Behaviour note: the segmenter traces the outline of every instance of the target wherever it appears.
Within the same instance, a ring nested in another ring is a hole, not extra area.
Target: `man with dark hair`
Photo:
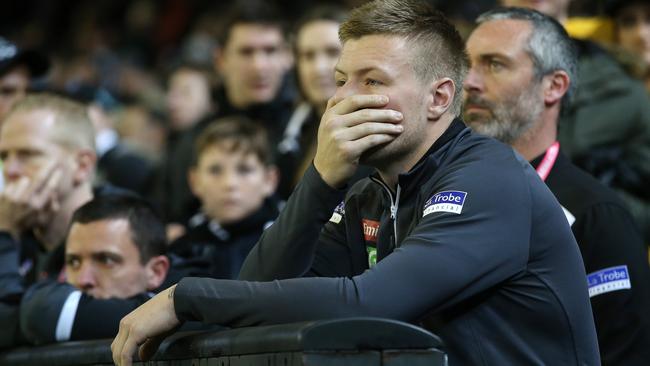
[[[295,88],[287,74],[293,63],[281,15],[268,1],[236,1],[225,15],[223,32],[220,38],[220,47],[215,51],[214,65],[222,85],[215,93],[215,103],[218,111],[213,115],[204,119],[183,136],[174,155],[179,169],[183,167],[185,172],[189,169],[195,139],[207,125],[218,118],[234,115],[243,115],[265,127],[268,132],[274,154],[294,110]],[[168,201],[166,216],[167,221],[184,224],[195,213],[199,205],[186,182],[178,183],[166,190],[164,199]]]
[[[572,42],[561,25],[552,18],[532,10],[517,8],[503,8],[486,13],[478,17],[478,26],[469,37],[467,46],[472,66],[465,81],[465,119],[475,131],[491,136],[511,145],[531,163],[562,205],[580,248],[585,265],[602,362],[607,365],[646,365],[650,359],[650,270],[647,261],[647,250],[630,214],[614,193],[572,164],[561,151],[557,138],[557,128],[562,102],[574,94],[577,64],[576,53]]]
[[[468,62],[460,35],[441,13],[416,0],[376,0],[354,10],[339,31],[343,47],[335,72],[337,90],[321,120],[316,157],[275,223],[267,229],[243,266],[240,277],[252,282],[188,278],[157,296],[124,318],[112,346],[114,362],[127,366],[139,345],[141,356],[147,357],[160,343],[161,335],[189,318],[232,327],[355,316],[387,317],[419,324],[442,336],[451,365],[598,364],[598,348],[580,253],[559,205],[528,163],[506,145],[471,132],[461,121],[462,85]],[[343,191],[360,162],[375,167],[379,173]]]
[[[159,287],[164,280],[169,266],[169,261],[166,256],[166,243],[164,225],[152,209],[144,200],[128,194],[107,194],[96,198],[80,207],[74,214],[66,244],[65,257],[66,284],[50,280],[39,281],[27,290],[20,305],[20,318],[21,330],[28,341],[38,344],[60,341],[106,338],[116,335],[120,318],[153,296],[149,292]]]

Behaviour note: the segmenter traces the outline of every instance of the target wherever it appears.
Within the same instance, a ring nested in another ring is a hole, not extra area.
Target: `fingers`
[[[26,206],[35,211],[40,210],[46,206],[51,201],[56,198],[57,190],[63,174],[57,163],[52,162],[38,172],[38,173],[32,180],[27,176],[20,177],[16,182],[7,184],[2,196],[6,199],[15,204]]]
[[[123,366],[128,366],[132,365],[132,360],[137,348],[142,342],[139,338],[133,326],[130,322],[127,315],[120,323],[118,334],[111,345],[113,360],[116,365]]]
[[[399,124],[392,124],[376,122],[367,122],[348,128],[339,130],[335,134],[334,138],[340,141],[354,141],[370,135],[379,134],[392,135],[393,138],[403,131],[403,126]]]
[[[397,111],[388,109],[361,109],[339,117],[335,122],[347,127],[351,127],[362,123],[371,122],[378,122],[394,124],[402,121],[403,117],[401,113]]]
[[[159,347],[162,342],[166,337],[163,336],[159,336],[147,339],[139,348],[139,352],[138,352],[140,360],[148,360],[155,354]]]
[[[33,178],[33,181],[31,186],[31,190],[30,194],[34,194],[39,192],[47,188],[48,183],[55,170],[57,170],[59,164],[57,160],[53,160],[47,162],[36,174]]]
[[[354,152],[360,156],[364,152],[376,146],[384,144],[389,142],[395,139],[396,135],[382,134],[372,134],[374,135],[369,135],[362,138],[356,141],[354,147],[358,152]]]
[[[389,98],[384,95],[354,95],[344,98],[334,97],[329,100],[328,105],[328,110],[340,115],[351,113],[360,109],[369,108],[380,108],[385,106],[388,104]]]

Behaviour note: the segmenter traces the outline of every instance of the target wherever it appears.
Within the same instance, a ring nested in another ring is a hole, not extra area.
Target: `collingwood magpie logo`
[[[337,224],[340,223],[342,219],[345,214],[345,208],[344,201],[341,201],[336,207],[329,221]]]
[[[435,194],[424,204],[423,217],[431,213],[438,212],[446,212],[460,214],[462,211],[467,192],[449,190],[451,191],[442,191]]]

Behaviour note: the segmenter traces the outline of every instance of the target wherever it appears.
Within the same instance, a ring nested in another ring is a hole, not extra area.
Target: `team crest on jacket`
[[[329,221],[337,224],[341,222],[342,219],[345,214],[345,206],[344,201],[341,201],[336,207]]]
[[[461,214],[466,196],[467,196],[467,192],[449,190],[451,191],[442,191],[435,194],[424,204],[423,217],[431,213],[438,212],[446,212],[458,214]]]

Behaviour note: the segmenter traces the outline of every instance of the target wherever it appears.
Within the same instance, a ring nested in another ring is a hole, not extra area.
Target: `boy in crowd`
[[[231,279],[236,278],[242,264],[248,253],[258,240],[263,231],[278,215],[278,206],[271,197],[275,191],[278,179],[277,170],[272,162],[272,155],[265,129],[242,116],[233,116],[213,122],[198,138],[195,145],[195,157],[188,175],[188,181],[193,193],[200,199],[202,207],[201,211],[190,220],[188,232],[171,244],[170,252],[176,255],[173,260],[178,273],[172,276],[169,281],[177,280],[176,276],[187,275]]]

